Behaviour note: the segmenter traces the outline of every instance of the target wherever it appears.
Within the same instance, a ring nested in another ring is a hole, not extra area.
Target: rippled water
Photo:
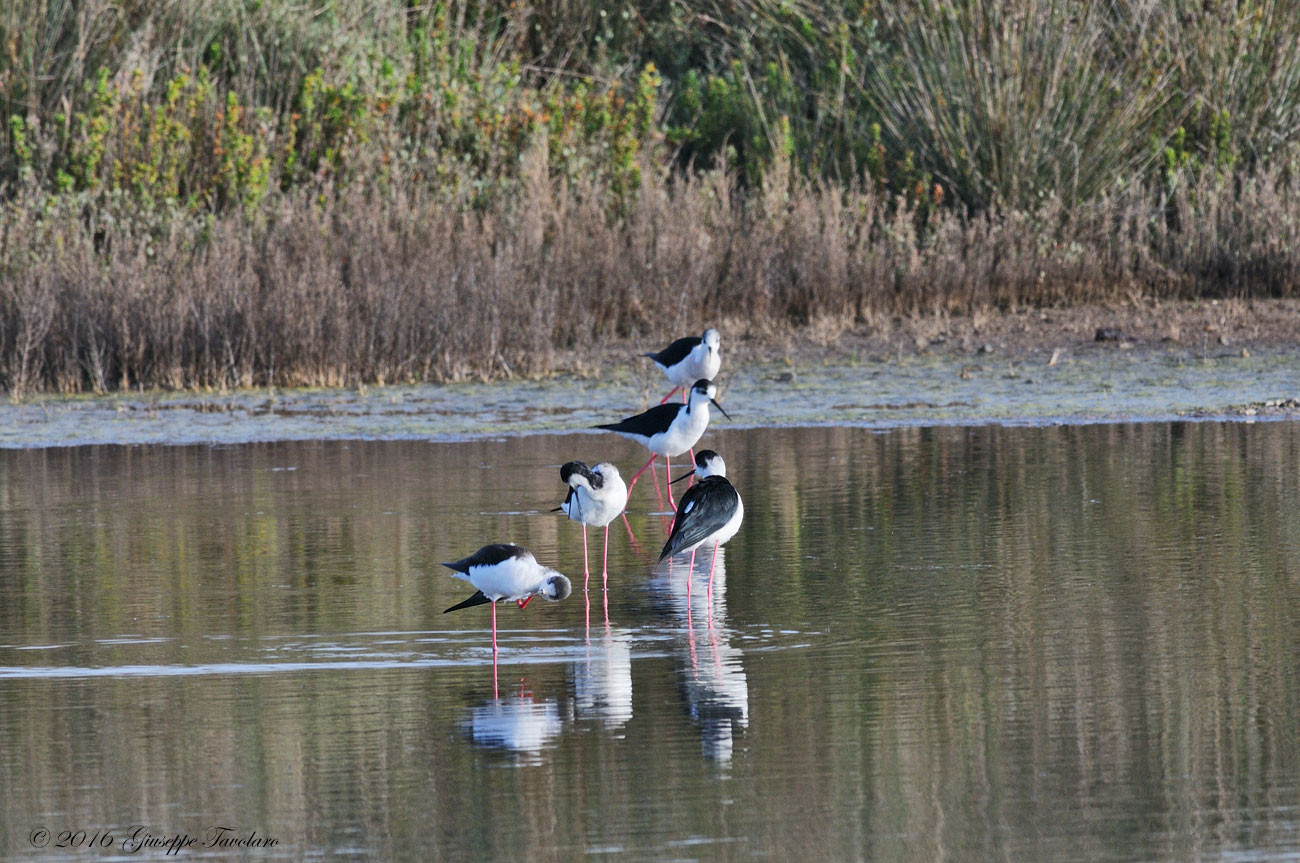
[[[563,497],[557,466],[570,458],[613,458],[629,473],[642,461],[635,446],[609,436],[577,435],[463,442],[318,442],[209,447],[90,447],[0,452],[0,855],[12,860],[88,859],[74,831],[113,833],[94,859],[163,859],[166,849],[124,847],[138,824],[164,838],[220,825],[277,842],[241,851],[249,859],[749,860],[1267,860],[1300,856],[1300,424],[1277,422],[873,430],[837,428],[710,431],[746,504],[746,524],[717,560],[712,606],[706,594],[710,557],[654,566],[668,523],[649,481],[636,486],[628,521],[611,529],[608,625],[599,590],[582,602],[580,530],[549,511]],[[500,608],[501,654],[495,695],[486,607],[441,614],[469,592],[438,563],[508,539],[577,579],[569,601]],[[176,856],[231,853],[191,847]]]

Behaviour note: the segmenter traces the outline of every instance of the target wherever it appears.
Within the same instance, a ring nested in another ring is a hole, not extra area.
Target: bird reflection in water
[[[608,732],[620,732],[632,716],[632,635],[630,631],[606,627],[602,635],[593,640],[589,637],[581,660],[572,666],[575,711],[578,718],[591,718],[600,720]]]
[[[709,561],[702,559],[690,570],[671,558],[657,568],[651,589],[662,600],[666,600],[673,615],[686,624],[676,647],[678,687],[689,715],[700,726],[702,750],[705,756],[722,764],[730,763],[736,733],[748,727],[748,684],[742,661],[742,651],[730,642],[734,634],[726,626],[726,548],[720,549],[714,571],[714,589],[711,601],[705,588],[709,575]],[[689,587],[690,580],[698,580],[694,590]],[[711,613],[713,626],[704,624]]]
[[[476,745],[508,752],[519,757],[523,763],[535,763],[540,760],[541,753],[555,744],[563,729],[562,713],[556,700],[537,701],[525,683],[521,682],[518,694],[499,698],[494,697],[469,710],[463,726]]]

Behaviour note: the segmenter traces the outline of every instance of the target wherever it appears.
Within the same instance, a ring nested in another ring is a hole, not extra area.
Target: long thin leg
[[[628,485],[629,496],[640,476],[647,468],[651,466],[657,457],[657,454],[652,454],[650,459],[641,469],[637,471]]]
[[[666,403],[678,390],[681,387],[677,386],[673,386],[675,387],[666,394],[663,398],[659,404],[661,405]]]
[[[656,497],[656,503],[657,507],[656,512],[662,512],[664,509],[664,501],[662,492],[658,485],[657,474],[657,469],[652,467],[651,471]]]
[[[699,679],[698,660],[696,645],[693,630],[693,623],[691,610],[688,603],[687,612],[687,635],[689,654],[691,665],[692,676],[697,680]]]
[[[687,576],[687,600],[688,614],[690,609],[691,599],[691,590],[695,550],[693,549],[691,553],[691,557],[688,565]]]
[[[695,455],[692,446],[689,450],[690,463],[694,468],[695,462]],[[683,403],[689,403],[688,393],[686,390],[683,390]],[[687,480],[688,484],[688,488],[694,484],[694,474]]]
[[[587,592],[590,574],[589,572],[588,551],[586,529],[585,522],[582,525],[582,531],[584,551],[584,592]]]
[[[665,455],[666,467],[665,488],[667,493],[667,497],[670,509],[676,510],[676,503],[673,498],[671,490],[671,458]]]
[[[707,591],[707,601],[709,626],[712,627],[712,600],[714,571],[716,566],[718,553],[721,544],[715,542],[715,549],[710,569]]]
[[[633,551],[639,553],[640,548],[625,512],[621,516],[626,528]]]
[[[498,651],[496,629],[496,602],[491,602],[492,645],[493,647],[493,672],[494,698],[499,697],[498,684],[498,672],[497,661]]]
[[[602,582],[603,588],[607,593],[608,567],[609,528],[608,523],[605,527],[604,549],[602,569]]]

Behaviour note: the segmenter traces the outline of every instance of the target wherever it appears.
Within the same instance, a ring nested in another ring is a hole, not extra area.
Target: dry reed
[[[255,219],[237,211],[213,218],[86,215],[57,198],[19,197],[0,217],[0,384],[14,396],[41,390],[325,385],[485,378],[546,372],[560,351],[584,342],[649,333],[658,338],[690,329],[700,315],[721,317],[760,332],[809,323],[847,327],[903,312],[971,313],[988,307],[1156,296],[1227,295],[1294,296],[1300,283],[1300,205],[1274,175],[1178,186],[1169,197],[1134,191],[1082,208],[963,215],[936,208],[922,221],[915,212],[867,187],[845,188],[787,176],[743,198],[722,174],[675,180],[649,179],[619,218],[610,218],[602,191],[552,177],[534,157],[517,198],[482,212],[407,192],[286,195]]]

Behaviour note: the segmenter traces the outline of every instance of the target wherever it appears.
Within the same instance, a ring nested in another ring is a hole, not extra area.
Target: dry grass
[[[1175,296],[1295,296],[1300,285],[1300,204],[1272,175],[1177,188],[1169,199],[1136,192],[1069,213],[1057,208],[966,217],[935,209],[919,234],[916,215],[866,188],[848,190],[797,179],[772,182],[745,199],[720,175],[677,181],[649,180],[622,216],[610,218],[603,193],[553,178],[538,164],[527,167],[519,199],[482,212],[411,194],[286,195],[257,219],[235,213],[210,219],[98,211],[91,217],[59,198],[21,197],[0,214],[0,382],[11,393],[152,388],[325,385],[529,375],[550,370],[558,351],[644,333],[660,338],[693,329],[700,314],[767,335],[798,327],[829,343],[839,328],[876,324],[895,315],[978,315],[991,308]]]

